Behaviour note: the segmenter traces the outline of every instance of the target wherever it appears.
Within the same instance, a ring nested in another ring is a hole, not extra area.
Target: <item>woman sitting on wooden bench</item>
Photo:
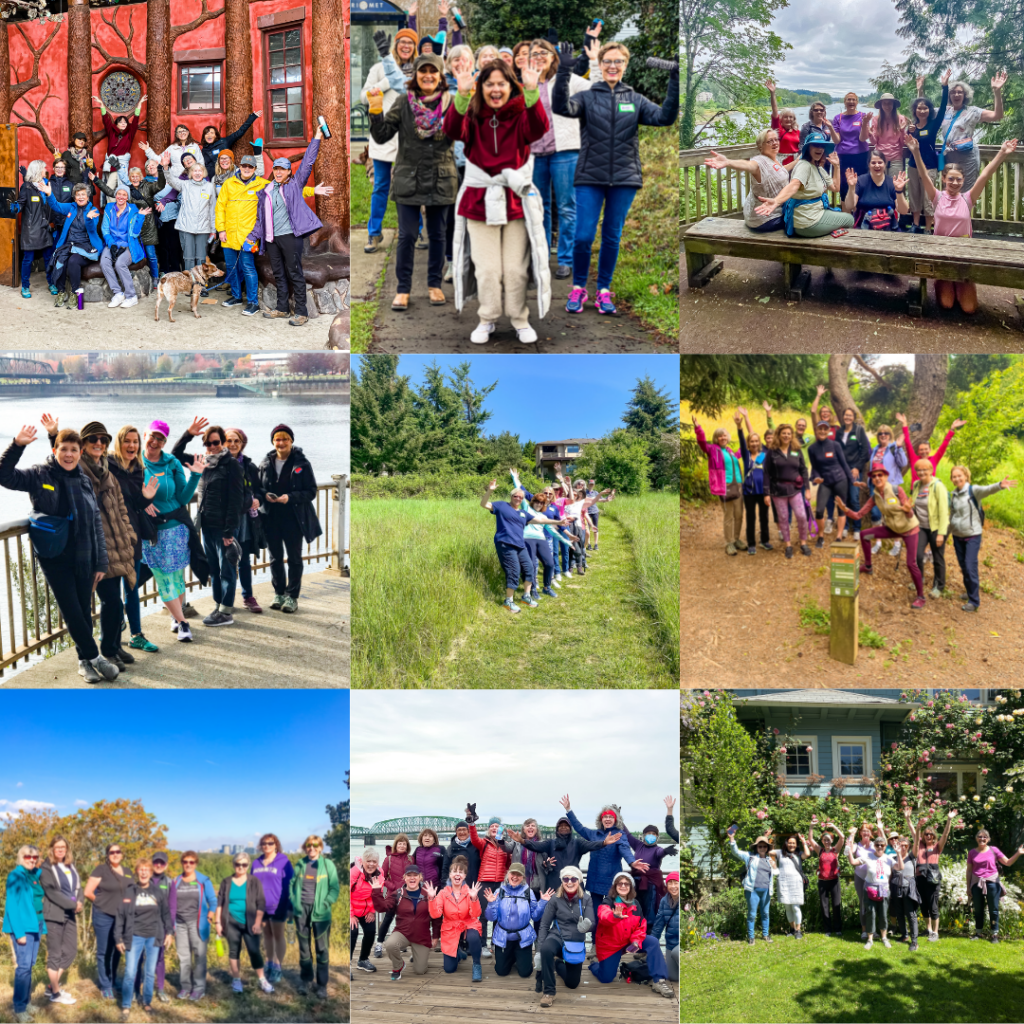
[[[887,172],[886,155],[875,149],[870,155],[868,173],[859,175],[851,168],[847,168],[846,175],[848,190],[842,204],[844,210],[854,215],[856,227],[871,230],[900,231],[900,215],[909,213],[910,209],[906,194],[907,174],[902,170],[895,176]]]
[[[772,218],[781,207],[788,234],[811,238],[820,237],[839,229],[853,227],[853,216],[829,205],[829,191],[839,192],[839,158],[834,154],[835,143],[818,129],[808,133],[801,157],[793,169],[790,183],[774,197],[758,196],[763,202],[753,210],[756,214]]]
[[[919,141],[908,133],[904,142],[914,157],[925,192],[934,207],[934,236],[973,237],[971,216],[974,203],[982,195],[989,180],[1007,157],[1017,149],[1018,140],[1005,140],[999,151],[980,173],[971,188],[964,192],[965,172],[959,163],[945,163],[941,176],[943,190],[937,190],[928,174],[921,153]],[[971,281],[957,281],[935,280],[936,299],[943,308],[951,310],[956,302],[965,313],[973,314],[978,308],[976,284]]]
[[[743,209],[745,225],[752,230],[762,233],[782,229],[784,225],[782,215],[763,216],[754,211],[760,194],[773,198],[789,184],[789,172],[780,161],[780,135],[773,127],[760,132],[755,140],[759,153],[749,159],[728,159],[712,150],[711,156],[705,159],[705,166],[716,170],[729,169],[749,173],[753,182],[758,186],[756,190],[752,187],[744,199]]]

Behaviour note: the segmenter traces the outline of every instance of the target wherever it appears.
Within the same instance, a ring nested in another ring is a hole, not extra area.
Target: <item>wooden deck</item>
[[[496,977],[491,959],[482,959],[483,982],[471,982],[471,963],[464,960],[455,974],[444,974],[441,953],[431,953],[426,975],[413,975],[411,965],[407,966],[400,982],[390,982],[390,959],[371,959],[378,972],[371,974],[352,968],[351,1015],[354,1021],[372,1020],[377,1024],[493,1024],[499,1020],[507,1024],[535,1024],[562,1020],[573,1024],[639,1024],[646,1022],[679,1024],[678,984],[674,1001],[657,995],[646,985],[634,987],[619,981],[605,986],[594,980],[585,966],[580,987],[571,991],[558,984],[555,1005],[541,1010],[533,978],[522,979],[513,971],[512,977]]]

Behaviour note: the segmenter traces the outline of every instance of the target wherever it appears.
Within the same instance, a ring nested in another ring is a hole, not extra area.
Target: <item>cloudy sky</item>
[[[603,802],[620,803],[625,821],[631,829],[664,822],[664,796],[677,795],[679,776],[678,691],[481,691],[352,691],[352,718],[357,724],[352,737],[352,823],[366,828],[381,820],[407,814],[461,815],[468,800],[475,803],[482,819],[495,814],[512,823],[534,816],[551,825],[562,812],[558,797],[569,792],[572,808],[588,826]]]

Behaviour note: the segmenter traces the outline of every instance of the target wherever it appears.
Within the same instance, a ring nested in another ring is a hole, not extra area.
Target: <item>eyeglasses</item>
[[[602,60],[601,65],[605,67],[623,67],[627,62],[621,59],[615,60]]]
[[[149,435],[148,443],[160,446],[163,446],[166,442],[166,437],[157,433]]]

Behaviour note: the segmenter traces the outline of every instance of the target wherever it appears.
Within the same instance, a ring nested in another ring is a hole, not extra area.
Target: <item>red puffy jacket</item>
[[[471,842],[480,854],[480,867],[477,878],[480,882],[503,882],[511,861],[510,855],[497,846],[496,842],[488,836],[480,837],[475,826],[471,824],[470,829]]]
[[[612,907],[604,902],[598,907],[597,914],[598,921],[595,936],[595,947],[598,960],[603,960],[626,947],[632,942],[641,944],[646,937],[646,921],[637,902],[625,905],[627,912],[623,918],[616,918]]]
[[[360,866],[354,866],[350,874],[350,912],[352,916],[364,918],[375,913],[372,898],[372,886]],[[379,869],[370,878],[375,877],[380,874]]]

